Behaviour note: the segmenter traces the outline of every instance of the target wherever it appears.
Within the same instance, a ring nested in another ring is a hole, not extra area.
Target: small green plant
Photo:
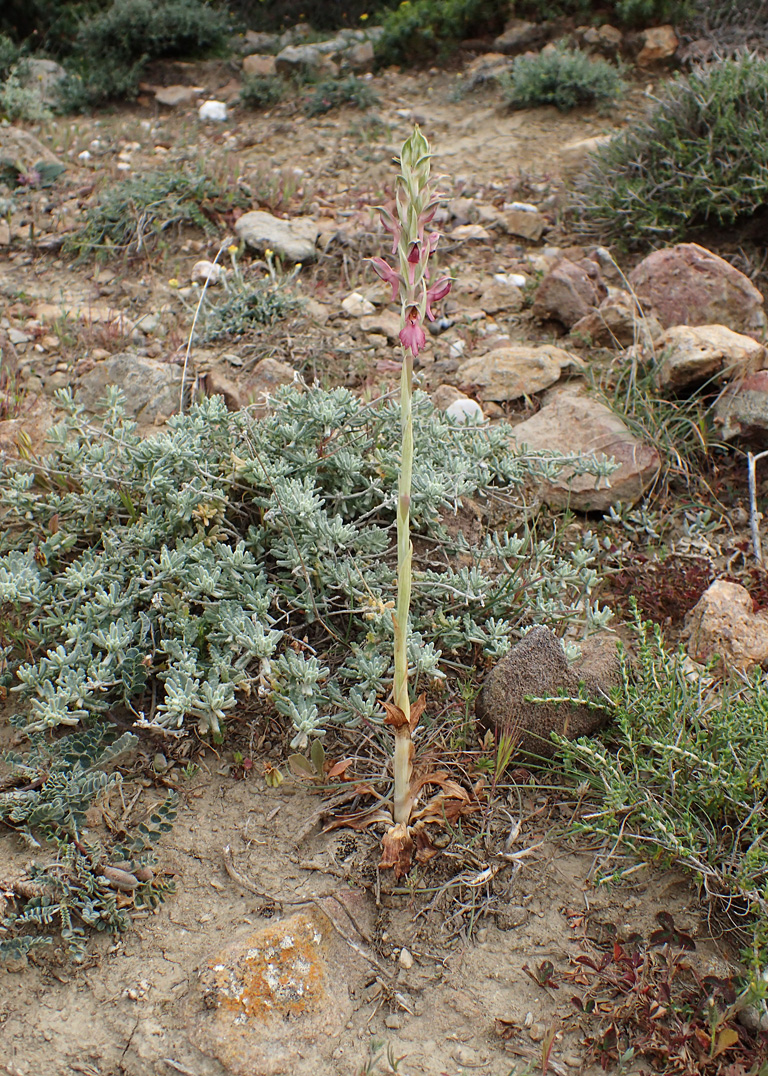
[[[206,341],[242,336],[264,326],[270,326],[299,310],[300,302],[289,288],[302,267],[298,264],[285,274],[276,269],[274,254],[270,249],[265,252],[268,273],[267,277],[247,282],[239,263],[238,248],[234,245],[229,248],[231,272],[222,278],[226,292],[222,299],[202,308],[202,338]]]
[[[307,117],[314,117],[342,107],[350,107],[365,110],[377,104],[379,99],[369,83],[351,74],[345,78],[326,80],[315,85],[310,95],[305,98],[302,104],[302,110]]]
[[[17,44],[6,34],[0,33],[0,83],[6,80],[18,62],[21,56],[21,50]]]
[[[624,93],[625,85],[618,68],[603,58],[593,58],[580,50],[558,46],[533,56],[522,56],[517,58],[508,74],[499,78],[506,103],[513,108],[527,108],[553,104],[563,112],[582,105],[611,105]]]
[[[9,753],[5,760],[11,768],[0,793],[0,820],[36,850],[46,849],[46,864],[32,863],[26,877],[14,883],[11,893],[11,904],[0,924],[0,959],[23,958],[31,948],[52,942],[51,931],[57,927],[72,957],[83,959],[87,928],[112,932],[125,930],[131,921],[126,907],[128,895],[134,907],[154,907],[173,891],[173,884],[154,879],[156,860],[152,847],[171,828],[176,812],[176,796],[172,793],[131,836],[104,844],[89,838],[86,811],[101,796],[120,783],[119,773],[105,769],[135,747],[139,740],[130,732],[117,737],[114,725],[101,722],[90,729],[73,733],[48,743],[42,736],[34,736],[27,754]]]
[[[201,172],[170,168],[160,171],[142,173],[106,187],[101,192],[97,204],[87,212],[84,226],[67,242],[65,249],[82,260],[96,253],[137,255],[154,247],[161,233],[171,227],[192,224],[213,235],[222,215],[235,207],[249,205],[249,198],[241,188],[230,189]]]
[[[726,683],[714,687],[708,677],[690,678],[683,651],[669,652],[658,626],[643,623],[635,612],[636,663],[623,662],[622,687],[612,696],[614,738],[611,744],[585,738],[575,742],[559,741],[567,772],[577,781],[587,779],[595,799],[595,810],[586,810],[574,827],[578,832],[607,839],[614,849],[619,845],[637,857],[692,872],[724,914],[734,907],[741,907],[741,925],[752,929],[757,954],[765,948],[765,921],[768,914],[768,858],[762,821],[768,808],[768,690],[763,676],[757,675],[748,683]]]
[[[462,41],[470,37],[502,30],[506,13],[506,4],[493,0],[406,0],[383,19],[381,36],[375,42],[376,59],[381,64],[413,64],[445,58],[455,52]]]
[[[644,27],[668,23],[678,24],[691,17],[701,5],[694,0],[616,0],[615,5],[618,20],[624,25],[632,27]]]
[[[680,238],[695,228],[705,225],[727,225],[752,216],[768,204],[768,60],[746,54],[700,69],[667,83],[650,117],[633,125],[593,155],[575,198],[575,208],[585,232],[618,241],[626,247]]]
[[[286,89],[285,84],[280,78],[255,75],[245,75],[240,93],[240,101],[245,107],[257,110],[268,108],[278,103],[285,95]]]
[[[0,118],[13,122],[39,122],[51,117],[51,111],[46,107],[37,93],[25,84],[22,64],[13,66],[5,79],[0,85]]]

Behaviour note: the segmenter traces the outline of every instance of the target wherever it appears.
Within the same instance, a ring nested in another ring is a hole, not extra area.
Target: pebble
[[[567,1067],[576,1069],[581,1067],[582,1059],[576,1053],[570,1053],[562,1057],[563,1062]]]
[[[398,1013],[390,1013],[385,1016],[384,1023],[387,1028],[395,1030],[402,1028],[403,1024],[403,1017]]]
[[[412,955],[407,948],[403,947],[400,951],[398,959],[398,962],[401,968],[405,970],[410,970],[413,966],[414,960]]]
[[[451,403],[446,410],[446,415],[455,421],[464,424],[476,424],[485,420],[483,409],[477,402],[469,398],[458,399]],[[484,932],[487,938],[487,931]]]
[[[528,1030],[529,1037],[532,1041],[537,1043],[543,1041],[547,1030],[544,1024],[535,1021]]]

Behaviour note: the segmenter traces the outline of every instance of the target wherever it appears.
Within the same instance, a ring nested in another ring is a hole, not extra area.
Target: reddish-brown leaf
[[[382,857],[379,864],[380,869],[393,868],[396,880],[408,874],[412,862],[413,840],[406,825],[402,823],[398,823],[389,829],[382,841]]]

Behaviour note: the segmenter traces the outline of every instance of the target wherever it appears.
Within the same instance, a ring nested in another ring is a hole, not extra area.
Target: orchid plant
[[[395,824],[385,840],[385,866],[389,857],[398,858],[398,848],[408,841],[407,827],[412,807],[411,783],[413,754],[412,733],[424,708],[423,695],[412,707],[409,696],[407,651],[412,572],[412,543],[410,537],[410,504],[414,451],[412,407],[413,381],[413,360],[426,345],[424,318],[434,320],[433,305],[446,296],[451,288],[451,279],[443,275],[430,284],[430,259],[438,246],[438,233],[425,231],[434,217],[439,201],[430,184],[431,155],[428,141],[417,126],[402,147],[394,200],[380,209],[382,223],[393,239],[391,254],[396,261],[395,266],[379,256],[371,259],[374,270],[392,289],[392,301],[401,301],[401,326],[399,337],[402,350],[402,366],[400,396],[402,438],[397,507],[397,597],[394,615],[394,676],[393,701],[384,703],[387,724],[393,727],[395,736],[393,818]]]

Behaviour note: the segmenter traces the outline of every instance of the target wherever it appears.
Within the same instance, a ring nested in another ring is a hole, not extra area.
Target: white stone
[[[200,120],[205,121],[222,122],[228,119],[227,106],[224,102],[214,100],[210,100],[202,103],[199,107],[198,112]]]
[[[476,401],[466,396],[466,398],[458,399],[449,405],[445,412],[448,417],[460,423],[473,425],[479,422],[483,422],[485,418],[482,408]]]
[[[342,302],[342,309],[351,317],[360,317],[375,313],[375,305],[358,292],[351,292]]]
[[[207,281],[209,285],[216,285],[226,275],[226,271],[224,267],[207,260],[199,260],[193,267],[191,276],[192,280],[204,283]]]

